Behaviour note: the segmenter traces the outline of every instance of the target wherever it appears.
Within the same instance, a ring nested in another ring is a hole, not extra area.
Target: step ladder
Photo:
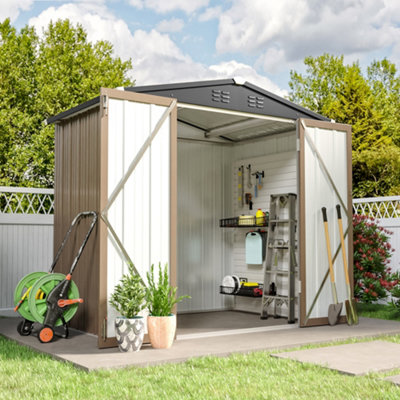
[[[297,195],[292,193],[274,194],[270,196],[270,203],[268,233],[267,238],[267,249],[264,273],[264,281],[261,312],[261,319],[268,319],[268,307],[273,304],[274,308],[274,318],[279,318],[277,311],[278,307],[286,306],[288,310],[288,323],[295,323],[295,276],[297,272],[297,265],[295,253],[296,247],[296,228],[297,224],[296,215],[296,203]],[[287,281],[287,295],[282,294],[283,289],[281,285]]]

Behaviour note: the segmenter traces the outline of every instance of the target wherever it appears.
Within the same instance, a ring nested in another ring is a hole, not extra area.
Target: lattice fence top
[[[21,188],[11,187],[0,187],[0,213],[25,214],[54,214],[54,189]]]
[[[358,199],[353,199],[353,209],[355,214],[365,215],[380,219],[387,218],[400,218],[400,196],[393,196],[391,197],[368,198]]]

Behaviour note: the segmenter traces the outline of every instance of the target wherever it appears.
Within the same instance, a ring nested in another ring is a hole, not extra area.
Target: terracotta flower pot
[[[121,352],[135,352],[139,351],[142,345],[144,336],[144,324],[143,317],[138,317],[130,318],[130,319],[123,317],[117,317],[115,320],[115,326],[116,338]]]
[[[166,349],[171,347],[175,336],[176,328],[176,315],[172,314],[169,316],[153,316],[149,315],[147,319],[148,334],[149,334],[151,344],[153,348],[162,349]]]

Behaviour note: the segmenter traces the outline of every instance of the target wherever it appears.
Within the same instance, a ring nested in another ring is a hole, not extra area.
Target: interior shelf
[[[233,288],[229,286],[220,286],[220,294],[229,295],[239,296],[250,297],[262,297],[263,289],[263,285],[261,284],[260,283],[258,287],[248,287],[242,286],[239,290],[235,292],[234,288]]]
[[[239,217],[234,217],[230,218],[220,219],[220,227],[227,228],[247,228],[251,227],[255,228],[268,227],[268,217],[260,217],[256,218],[255,216],[241,216]]]

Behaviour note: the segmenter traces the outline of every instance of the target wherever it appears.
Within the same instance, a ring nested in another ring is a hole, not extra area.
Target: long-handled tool
[[[328,321],[331,326],[337,324],[342,308],[342,303],[338,303],[337,293],[336,288],[334,272],[333,267],[331,251],[327,217],[326,208],[322,206],[322,210],[325,232],[327,251],[331,283],[334,304],[330,304],[328,310]]]
[[[347,323],[350,325],[358,324],[358,315],[356,310],[356,306],[354,298],[352,295],[349,277],[348,267],[345,247],[343,229],[341,214],[341,209],[340,204],[336,205],[338,221],[340,236],[342,253],[345,278],[347,290],[348,298],[345,302],[346,315],[347,319]]]

